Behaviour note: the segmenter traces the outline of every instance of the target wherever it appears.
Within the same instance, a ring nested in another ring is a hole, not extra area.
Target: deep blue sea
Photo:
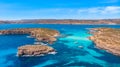
[[[96,48],[94,43],[90,40],[89,41],[88,37],[91,36],[88,32],[88,28],[106,27],[115,28],[120,28],[120,25],[77,25],[55,24],[0,24],[0,30],[6,29],[21,28],[47,28],[59,30],[62,35],[67,35],[69,36],[58,38],[58,40],[53,44],[51,45],[47,44],[50,46],[54,48],[57,52],[57,54],[53,55],[48,55],[37,57],[25,57],[20,58],[16,56],[17,50],[18,47],[27,44],[34,44],[35,40],[34,38],[27,38],[28,35],[0,35],[0,67],[120,67],[120,57],[113,55],[112,54],[100,49]],[[83,48],[79,48],[79,46],[83,46]]]

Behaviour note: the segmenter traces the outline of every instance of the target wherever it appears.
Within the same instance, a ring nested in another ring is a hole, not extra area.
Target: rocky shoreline
[[[95,41],[93,42],[97,45],[95,46],[101,49],[103,49],[115,55],[120,56],[120,29],[106,28],[92,28],[91,30],[90,28],[90,33],[94,35],[92,36],[90,36],[89,39],[93,41]]]
[[[57,40],[56,37],[57,37],[61,34],[56,30],[55,30],[44,28],[20,28],[22,29],[19,28],[17,29],[4,30],[0,30],[0,35],[7,35],[22,34],[29,34],[31,38],[32,36],[34,38],[38,41],[36,42],[46,42],[50,44],[51,44]],[[21,57],[28,56],[41,56],[47,54],[52,54],[56,53],[54,49],[54,48],[51,47],[46,45],[36,44],[32,44],[34,45],[25,45],[18,47],[18,49],[17,56]]]

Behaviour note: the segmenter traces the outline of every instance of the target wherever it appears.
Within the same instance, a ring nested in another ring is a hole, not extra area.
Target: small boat
[[[26,37],[28,38],[32,38],[34,37],[28,36]]]
[[[34,44],[42,44],[39,42],[34,42]]]
[[[46,45],[47,45],[47,44],[40,42],[34,42],[34,44]]]
[[[48,45],[48,43],[46,43],[46,44],[41,42],[40,44],[43,45]]]
[[[78,46],[79,48],[83,48],[83,46]]]
[[[54,55],[58,52],[50,52],[47,54],[53,54]]]

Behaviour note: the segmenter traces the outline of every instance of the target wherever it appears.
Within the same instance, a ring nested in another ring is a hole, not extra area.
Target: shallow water
[[[21,58],[16,57],[17,48],[20,46],[27,44],[33,44],[35,40],[36,39],[31,38],[27,38],[28,35],[0,35],[0,66],[3,67],[69,67],[67,66],[76,67],[112,67],[120,67],[120,57],[113,55],[103,50],[99,49],[97,49],[92,41],[87,38],[90,36],[91,36],[88,32],[87,28],[105,27],[118,28],[120,28],[120,25],[71,25],[59,24],[61,25],[53,24],[45,24],[47,25],[41,24],[1,24],[0,27],[1,31],[3,29],[23,28],[49,28],[58,30],[62,33],[60,34],[65,34],[69,36],[67,36],[62,38],[58,38],[58,39],[59,40],[52,45],[48,45],[55,48],[57,52],[57,54],[53,55],[48,55],[39,57],[35,57]],[[84,47],[82,48],[78,47],[80,46]]]

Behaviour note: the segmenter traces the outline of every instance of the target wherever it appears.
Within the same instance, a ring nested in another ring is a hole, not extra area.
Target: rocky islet
[[[13,29],[5,30],[1,30],[0,33],[2,35],[7,35],[22,34],[29,34],[31,38],[32,37],[36,39],[36,40],[42,42],[46,42],[50,44],[51,44],[57,40],[56,37],[59,36],[60,33],[56,30],[49,29],[45,28],[20,28],[22,29],[19,28],[17,29]],[[54,49],[54,48],[51,47],[46,45],[36,44],[38,45],[32,44],[34,45],[25,45],[18,47],[18,49],[17,56],[21,57],[26,56],[40,56],[46,54],[52,54],[56,53]]]
[[[18,49],[17,56],[21,56],[19,57],[23,56],[22,57],[35,56],[42,56],[46,54],[52,54],[57,52],[51,47],[44,45],[39,44],[37,45],[30,45],[20,46]]]

